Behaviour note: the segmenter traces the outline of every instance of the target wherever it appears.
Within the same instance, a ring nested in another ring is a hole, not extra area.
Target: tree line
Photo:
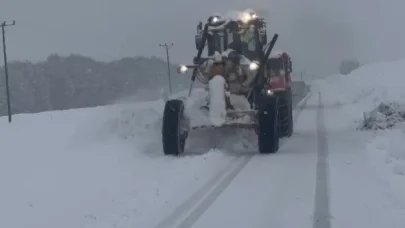
[[[23,113],[31,113],[54,110],[62,110],[76,108],[92,107],[109,104],[123,97],[131,96],[141,99],[157,99],[160,95],[158,91],[162,88],[168,88],[167,63],[162,59],[155,57],[129,57],[109,62],[96,61],[89,57],[78,55],[62,56],[53,53],[44,61],[35,63],[28,61],[14,61],[8,63],[12,114]],[[7,115],[7,105],[5,85],[4,67],[0,67],[0,116]],[[175,65],[171,66],[173,88],[175,92],[184,89],[189,83],[189,77],[177,74]]]

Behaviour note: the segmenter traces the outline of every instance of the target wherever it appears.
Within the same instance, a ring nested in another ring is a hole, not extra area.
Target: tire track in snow
[[[331,228],[330,217],[329,190],[329,180],[328,151],[328,146],[327,142],[326,129],[324,117],[324,108],[322,102],[321,94],[319,91],[319,100],[318,104],[319,106],[316,115],[317,126],[318,154],[318,158],[316,168],[316,176],[315,199],[315,204],[314,215],[313,228]]]
[[[232,168],[224,178],[214,187],[207,196],[202,199],[200,204],[191,211],[184,220],[183,220],[175,227],[180,228],[190,228],[204,213],[220,195],[229,185],[232,181],[243,169],[246,166],[253,156],[249,155],[243,157],[240,162],[236,162]]]
[[[190,227],[204,212],[215,200],[220,194],[230,183],[233,179],[245,166],[249,162],[253,155],[242,155],[236,157],[230,161],[228,165],[210,180],[205,183],[198,191],[173,210],[173,212],[165,219],[158,224],[155,228],[182,227]],[[177,221],[181,221],[180,224],[176,224]]]
[[[211,205],[229,185],[232,181],[243,169],[249,162],[254,155],[252,154],[248,154],[246,155],[238,155],[222,170],[210,180],[205,183],[198,191],[173,210],[171,214],[159,223],[155,228],[167,228],[171,227],[182,228],[190,228],[204,213]],[[297,121],[299,116],[305,108],[309,99],[313,94],[308,94],[295,102],[294,107],[297,107],[299,103],[301,103],[294,117],[294,123]],[[281,143],[280,147],[288,141],[284,140]]]

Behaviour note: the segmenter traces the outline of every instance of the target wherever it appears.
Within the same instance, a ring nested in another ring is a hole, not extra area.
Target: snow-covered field
[[[44,228],[76,228],[138,227],[143,228],[198,227],[284,227],[288,228],[305,227],[327,228],[331,227],[405,228],[405,124],[399,123],[392,129],[377,131],[357,131],[365,112],[371,111],[381,102],[403,102],[405,95],[405,85],[401,84],[405,69],[405,60],[395,62],[366,66],[346,76],[338,75],[315,81],[311,88],[312,94],[307,101],[303,101],[295,111],[295,133],[291,138],[282,141],[279,153],[272,155],[260,155],[256,153],[256,138],[253,132],[228,129],[221,131],[208,131],[192,134],[186,148],[187,153],[180,157],[166,157],[162,155],[160,128],[164,101],[125,103],[110,106],[34,114],[15,115],[12,124],[7,124],[7,118],[0,117],[0,227],[15,228],[37,227]],[[320,223],[314,226],[314,220]]]

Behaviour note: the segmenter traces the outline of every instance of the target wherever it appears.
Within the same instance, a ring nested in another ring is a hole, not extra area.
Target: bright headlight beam
[[[253,62],[249,64],[249,69],[253,71],[258,69],[259,67],[259,65],[255,62]]]
[[[240,19],[243,23],[247,23],[252,20],[254,20],[258,18],[258,15],[256,13],[246,12],[242,12],[240,15]]]
[[[220,19],[216,16],[215,15],[212,19],[212,23],[217,23],[219,20]]]
[[[187,72],[188,69],[187,66],[183,65],[180,65],[179,68],[179,72],[183,74]]]
[[[241,12],[240,19],[243,23],[248,23],[252,18],[251,14],[247,12],[243,12],[242,14]]]

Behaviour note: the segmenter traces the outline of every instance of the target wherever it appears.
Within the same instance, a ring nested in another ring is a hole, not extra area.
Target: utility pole
[[[11,105],[10,98],[9,81],[8,72],[7,57],[6,50],[5,31],[5,27],[10,26],[14,26],[15,24],[15,20],[13,20],[13,21],[11,24],[4,21],[1,23],[2,35],[3,46],[4,62],[5,75],[6,89],[7,104],[8,112],[8,118],[9,124],[12,120],[11,115]]]
[[[166,49],[167,63],[168,72],[169,84],[169,89],[171,95],[172,93],[171,76],[170,65],[169,53],[169,49],[175,44],[173,43],[169,44],[165,43],[164,44],[160,44],[160,47],[164,47]]]

